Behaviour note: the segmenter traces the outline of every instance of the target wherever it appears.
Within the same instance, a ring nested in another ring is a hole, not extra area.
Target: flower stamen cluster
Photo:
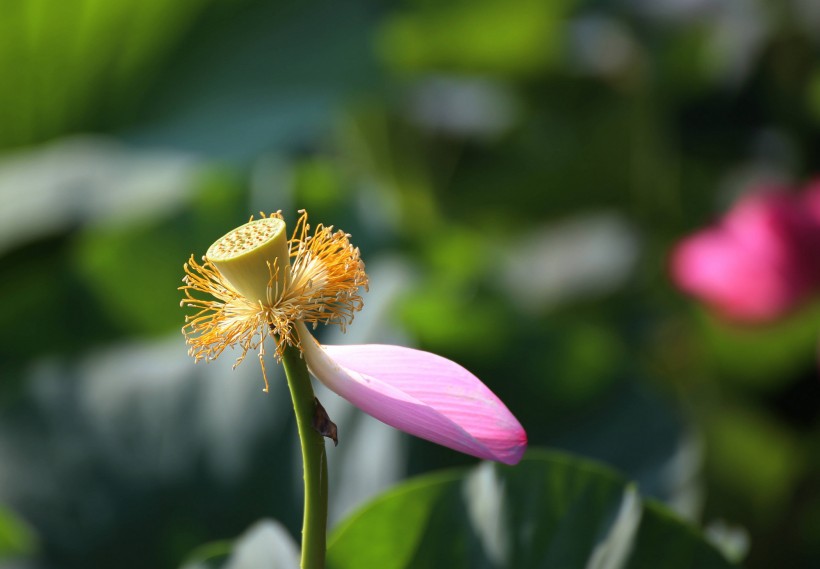
[[[233,230],[210,247],[201,265],[192,256],[184,266],[185,273],[181,306],[197,309],[193,315],[187,315],[182,330],[189,348],[189,353],[196,361],[216,359],[227,347],[239,346],[242,352],[235,362],[234,367],[243,361],[249,350],[258,350],[267,392],[268,386],[264,365],[264,341],[273,334],[276,344],[275,357],[278,362],[287,345],[301,347],[294,325],[298,320],[310,324],[337,324],[344,331],[362,305],[360,287],[367,289],[368,282],[359,250],[351,245],[348,234],[319,223],[311,236],[306,212],[302,210],[291,239],[284,243],[284,222],[280,211],[260,218]],[[282,239],[281,252],[277,253],[277,239]],[[199,292],[208,298],[197,298]]]

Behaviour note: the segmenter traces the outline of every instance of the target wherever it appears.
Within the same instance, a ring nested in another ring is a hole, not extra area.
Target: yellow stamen
[[[295,322],[338,324],[343,332],[363,303],[358,288],[369,285],[358,250],[350,244],[348,234],[320,224],[310,236],[306,212],[300,211],[301,215],[290,240],[284,245],[284,223],[279,212],[241,226],[220,239],[209,248],[203,264],[198,264],[192,256],[184,266],[185,271],[182,306],[196,308],[197,312],[186,317],[186,323],[182,330],[190,347],[189,353],[196,361],[216,359],[227,347],[239,346],[242,351],[235,364],[239,364],[250,350],[258,350],[267,392],[268,385],[264,365],[264,341],[270,333],[276,340],[275,359],[280,359],[286,345],[301,347],[293,326]],[[204,293],[213,298],[201,299],[191,293]]]

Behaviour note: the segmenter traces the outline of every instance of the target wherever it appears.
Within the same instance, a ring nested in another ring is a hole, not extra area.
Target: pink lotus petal
[[[514,464],[521,459],[527,444],[526,434],[520,424],[501,401],[477,378],[458,364],[437,355],[408,348],[385,345],[320,346],[301,323],[298,328],[306,361],[310,370],[319,380],[336,393],[375,418],[402,431],[476,457]]]

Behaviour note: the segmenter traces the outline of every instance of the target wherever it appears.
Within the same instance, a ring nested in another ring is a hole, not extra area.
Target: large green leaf
[[[4,0],[0,22],[0,72],[3,78],[0,89],[0,147],[14,147],[43,141],[68,132],[96,130],[127,121],[145,96],[145,86],[170,52],[178,45],[184,34],[214,0],[186,0],[170,3],[159,0],[124,0],[116,2],[101,0],[71,0],[55,3],[44,0]]]
[[[653,503],[642,503],[634,487],[605,466],[556,453],[532,452],[516,467],[485,463],[474,469],[430,475],[406,483],[385,494],[351,516],[335,530],[329,543],[328,559],[330,568],[377,567],[384,569],[420,567],[474,568],[585,568],[589,569],[692,568],[723,568],[734,567],[693,528],[680,521],[664,507]]]

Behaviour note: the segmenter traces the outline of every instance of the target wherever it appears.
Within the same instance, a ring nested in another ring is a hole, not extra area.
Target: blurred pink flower
[[[427,352],[391,345],[373,345],[323,346],[314,340],[302,323],[297,323],[304,358],[312,374],[333,391],[376,419],[410,434],[476,457],[511,464],[518,463],[527,447],[527,437],[524,429],[503,403],[478,378],[461,366],[443,357]]]
[[[782,190],[759,192],[743,197],[718,224],[687,237],[677,246],[672,255],[671,268],[674,281],[682,290],[699,298],[729,319],[749,323],[763,323],[781,317],[820,290],[820,181],[815,181],[797,194]]]

